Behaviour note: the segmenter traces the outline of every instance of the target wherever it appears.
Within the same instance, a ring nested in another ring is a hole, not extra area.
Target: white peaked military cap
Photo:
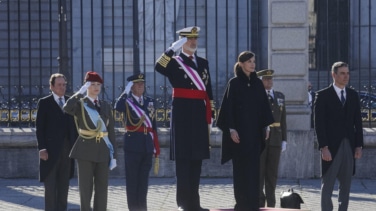
[[[175,32],[180,36],[190,38],[195,38],[199,37],[199,36],[198,32],[200,31],[200,27],[195,26],[191,26],[191,27],[184,28],[177,31]]]

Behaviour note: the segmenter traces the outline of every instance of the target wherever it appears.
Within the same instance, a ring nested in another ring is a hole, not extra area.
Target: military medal
[[[150,118],[153,119],[154,117],[154,109],[155,111],[153,104],[153,102],[149,102],[147,109],[148,109]]]

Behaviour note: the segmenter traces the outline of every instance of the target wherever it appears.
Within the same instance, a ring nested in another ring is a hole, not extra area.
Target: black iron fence
[[[331,1],[321,0],[314,0],[312,6],[310,16],[310,71],[310,79],[314,90],[322,89],[332,82],[332,78],[330,74],[331,65],[337,61],[344,61],[348,63],[350,68],[350,79],[349,86],[353,88],[359,92],[362,110],[362,116],[365,127],[376,127],[376,70],[376,55],[374,37],[376,28],[374,15],[376,11],[374,6],[375,2],[371,0],[360,1],[354,0],[335,0]]]
[[[238,53],[244,50],[253,50],[257,56],[257,70],[268,68],[267,37],[268,0],[114,0],[110,1],[72,0],[0,0],[0,127],[34,127],[37,99],[50,93],[48,79],[52,73],[61,72],[68,77],[68,92],[73,93],[79,89],[86,71],[94,70],[100,73],[104,79],[102,98],[113,103],[123,90],[128,76],[139,71],[145,73],[147,78],[146,93],[157,101],[157,120],[160,126],[168,127],[171,102],[171,86],[165,78],[155,73],[153,68],[155,61],[168,46],[178,38],[174,31],[189,26],[196,25],[201,28],[199,42],[198,55],[208,58],[214,93],[214,99],[217,111],[226,82],[233,74],[232,70]],[[323,88],[332,81],[329,72],[332,62],[339,60],[349,61],[351,69],[351,86],[361,91],[364,122],[370,126],[376,119],[376,98],[374,94],[375,65],[372,37],[375,28],[372,17],[372,1],[344,0],[307,0],[310,12],[310,62],[310,79],[315,90]],[[121,126],[121,115],[115,112],[114,115],[118,125]]]

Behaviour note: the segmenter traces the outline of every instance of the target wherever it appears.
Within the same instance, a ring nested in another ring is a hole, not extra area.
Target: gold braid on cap
[[[141,126],[143,123],[145,119],[145,118],[144,114],[137,123],[134,123],[132,119],[136,119],[131,116],[131,113],[127,102],[125,102],[126,110],[127,122],[128,120],[131,125],[136,127],[135,129],[131,130],[125,129],[130,132],[134,132],[138,130]],[[126,125],[124,121],[123,123],[126,128]]]

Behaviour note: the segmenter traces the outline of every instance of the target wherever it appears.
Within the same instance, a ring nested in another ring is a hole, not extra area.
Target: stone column
[[[279,172],[280,177],[289,177],[296,178],[309,177],[313,175],[314,166],[313,157],[314,148],[313,141],[313,132],[310,128],[310,109],[308,105],[307,80],[308,82],[308,39],[309,35],[308,22],[308,0],[296,0],[292,1],[280,0],[269,0],[268,10],[268,57],[269,59],[268,64],[270,68],[275,70],[274,84],[274,88],[284,93],[286,98],[288,138],[287,143],[287,150],[282,153]]]
[[[284,1],[286,0],[269,0],[269,43],[268,47],[269,67],[275,70],[275,81],[274,85],[277,90],[281,90],[286,96],[288,115],[289,130],[310,130],[310,110],[307,103],[308,97],[307,91],[308,71],[308,0]]]

